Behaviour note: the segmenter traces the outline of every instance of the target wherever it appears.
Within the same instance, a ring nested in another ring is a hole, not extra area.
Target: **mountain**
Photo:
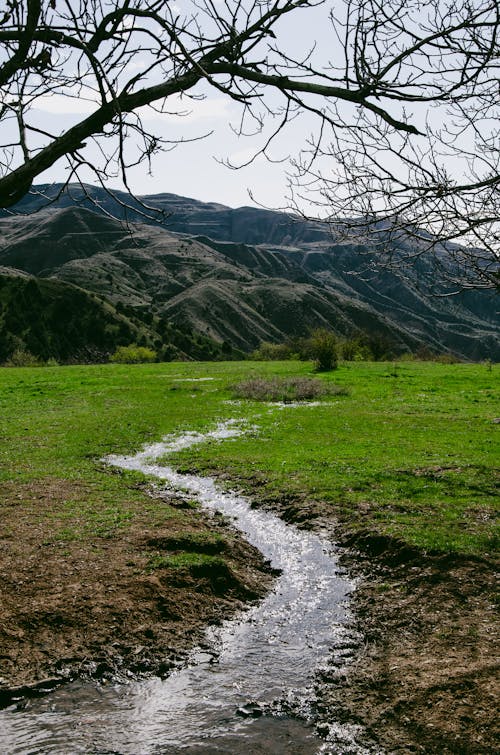
[[[165,335],[158,330],[161,322],[190,339],[188,346],[206,338],[204,349],[216,354],[223,347],[226,356],[231,348],[249,352],[262,341],[282,341],[291,336],[301,336],[318,326],[325,326],[346,337],[364,333],[382,340],[393,354],[427,348],[435,352],[450,352],[469,359],[500,358],[498,303],[493,293],[477,292],[455,297],[437,297],[414,277],[371,267],[369,242],[336,243],[328,225],[301,220],[282,213],[246,207],[235,209],[167,194],[139,198],[142,203],[163,213],[161,225],[156,214],[144,215],[139,202],[121,193],[114,197],[92,187],[72,187],[60,193],[60,187],[45,187],[24,198],[13,215],[4,214],[0,221],[0,264],[7,272],[13,269],[46,281],[56,281],[94,294],[123,317],[123,313],[141,323],[143,340],[165,344]],[[58,196],[46,207],[48,196]]]

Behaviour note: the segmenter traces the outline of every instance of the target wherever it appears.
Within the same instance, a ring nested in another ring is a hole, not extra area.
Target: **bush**
[[[28,367],[41,366],[41,361],[30,352],[28,350],[21,348],[16,349],[5,363],[5,366],[10,367]]]
[[[347,339],[339,343],[339,349],[341,358],[346,361],[353,361],[357,359],[359,355],[360,351],[360,346],[359,342],[354,339]]]
[[[313,332],[308,340],[310,353],[318,371],[331,371],[337,368],[337,341],[336,337],[332,332],[325,329],[318,329]]]
[[[277,344],[266,342],[262,342],[259,347],[250,355],[250,359],[261,361],[278,361],[291,359],[297,356],[293,351],[290,345],[286,343]]]
[[[444,353],[437,355],[434,359],[437,363],[446,364],[455,364],[461,360],[455,355],[451,353]]]
[[[149,348],[135,344],[130,344],[132,345],[118,347],[114,354],[110,357],[110,361],[114,363],[128,364],[145,363],[150,363],[156,361],[157,355],[155,351]]]
[[[286,403],[295,401],[316,399],[328,395],[345,395],[349,392],[344,388],[327,383],[315,378],[280,378],[253,378],[243,381],[235,386],[233,390],[235,398],[241,398],[265,401],[278,401]]]

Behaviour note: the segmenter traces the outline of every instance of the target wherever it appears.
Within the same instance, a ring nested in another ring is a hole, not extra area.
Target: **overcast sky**
[[[258,203],[273,208],[283,208],[286,204],[287,187],[286,174],[287,167],[286,158],[297,154],[314,127],[312,119],[304,117],[288,125],[270,151],[274,164],[260,155],[253,164],[233,171],[220,162],[228,159],[237,165],[247,162],[263,143],[262,137],[237,137],[230,126],[238,127],[240,110],[238,104],[216,90],[206,87],[204,100],[195,100],[185,97],[179,102],[172,102],[172,109],[186,112],[185,117],[170,115],[157,115],[151,111],[146,117],[146,124],[153,132],[167,139],[195,139],[201,135],[211,133],[204,140],[179,145],[173,151],[154,157],[151,176],[144,165],[129,171],[130,184],[136,195],[169,192],[206,201],[214,201],[234,207]],[[299,57],[307,52],[315,40],[323,51],[331,49],[332,34],[328,19],[328,10],[333,6],[329,4],[293,13],[279,21],[280,41],[285,40],[289,50]],[[71,125],[84,113],[89,114],[95,106],[81,99],[71,100],[63,96],[50,95],[37,102],[37,116],[49,130]],[[63,159],[37,179],[37,183],[67,180],[67,167]],[[114,188],[122,188],[119,182],[110,181]],[[249,191],[253,194],[255,202],[249,197]],[[88,178],[95,183],[89,171]],[[84,171],[80,177],[86,178]]]
[[[147,119],[147,125],[155,132],[168,139],[195,139],[205,134],[211,134],[202,140],[181,144],[171,151],[155,156],[152,165],[152,175],[148,174],[146,164],[130,170],[129,177],[131,186],[136,194],[148,194],[170,192],[206,201],[213,201],[235,207],[252,203],[248,191],[252,192],[259,203],[275,207],[283,206],[286,190],[286,163],[272,164],[260,155],[253,164],[234,171],[219,162],[229,158],[233,163],[240,164],[249,160],[262,141],[257,138],[238,138],[231,129],[230,122],[238,122],[238,108],[231,100],[213,94],[203,101],[194,101],[185,97],[177,106],[187,112],[186,116],[155,115]],[[91,107],[77,101],[71,102],[64,98],[50,97],[39,111],[39,116],[46,126],[54,126],[56,121],[60,123],[84,112],[91,112]],[[292,124],[272,150],[274,159],[282,159],[297,151],[305,130],[297,124]],[[66,164],[62,160],[38,179],[37,183],[66,180]],[[117,188],[121,184],[112,181]]]

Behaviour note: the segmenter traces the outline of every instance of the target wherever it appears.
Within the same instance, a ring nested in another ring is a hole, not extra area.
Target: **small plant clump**
[[[127,364],[149,363],[157,361],[157,353],[152,349],[134,344],[131,345],[118,347],[114,354],[110,357],[110,361],[114,363]]]
[[[278,401],[286,403],[316,399],[329,395],[345,395],[349,392],[344,388],[327,383],[322,380],[315,378],[294,377],[288,378],[262,378],[258,377],[245,380],[234,386],[233,391],[235,398],[253,399],[259,401]]]
[[[10,367],[33,367],[42,366],[43,362],[26,349],[22,348],[17,348],[11,355],[9,359],[5,362],[5,366]]]
[[[17,348],[11,355],[1,366],[4,367],[55,367],[59,366],[59,362],[52,357],[44,361],[27,350],[23,348]]]
[[[181,552],[166,555],[158,554],[151,556],[148,563],[148,570],[152,571],[156,569],[170,568],[175,569],[184,569],[190,571],[196,571],[204,567],[208,569],[227,568],[226,563],[222,557],[215,555],[196,552]]]
[[[249,358],[254,361],[275,361],[295,359],[300,358],[300,349],[298,348],[294,349],[290,343],[279,343],[261,342],[260,346],[255,350],[252,353]]]
[[[292,339],[284,343],[277,344],[262,342],[257,350],[250,355],[250,359],[258,361],[273,361],[293,359],[308,360],[313,360],[317,371],[332,371],[338,367],[338,355],[339,341],[333,332],[324,328],[318,328],[311,333],[309,337]]]

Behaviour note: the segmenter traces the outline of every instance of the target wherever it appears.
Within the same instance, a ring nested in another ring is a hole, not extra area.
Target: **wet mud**
[[[322,671],[317,680],[319,706],[327,718],[360,726],[369,741],[375,742],[380,752],[408,755],[412,753],[428,753],[434,755],[489,755],[500,752],[500,729],[497,712],[500,699],[500,686],[498,594],[498,563],[487,559],[424,552],[396,539],[371,531],[352,531],[349,521],[330,517],[321,502],[304,497],[269,497],[260,489],[262,482],[257,476],[252,486],[257,504],[278,513],[285,520],[310,530],[323,532],[337,545],[340,563],[356,581],[356,588],[350,599],[356,627],[361,639],[354,662],[346,666],[332,658],[328,668]]]

